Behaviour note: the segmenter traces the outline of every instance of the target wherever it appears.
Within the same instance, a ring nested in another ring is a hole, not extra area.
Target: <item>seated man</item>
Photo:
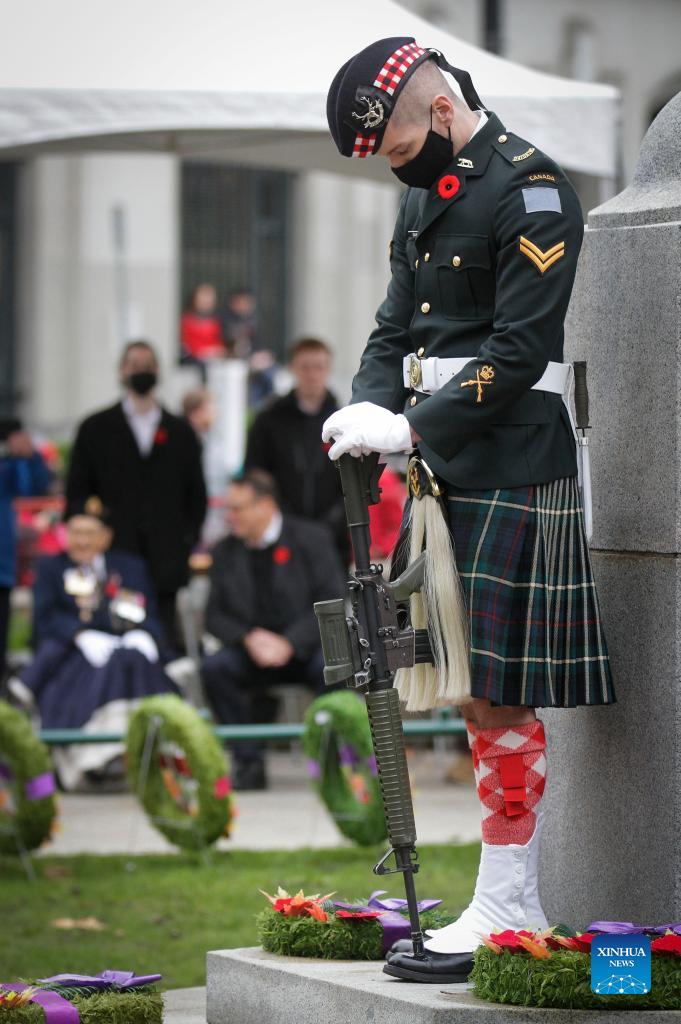
[[[157,650],[163,633],[156,612],[154,595],[143,561],[136,556],[109,550],[112,534],[107,513],[98,497],[90,497],[86,502],[72,506],[67,512],[67,544],[65,553],[45,558],[39,563],[34,591],[34,661],[22,671],[20,680],[10,680],[10,693],[36,701],[43,729],[76,728],[92,732],[126,732],[128,713],[139,699],[153,694],[176,691],[176,687],[163,670]],[[91,780],[100,780],[107,772],[121,774],[123,747],[121,743],[76,745],[54,749],[54,760],[63,789],[77,788],[85,772]]]
[[[318,693],[323,687],[323,662],[318,628],[313,609],[313,602],[338,597],[344,588],[344,572],[327,528],[310,521],[281,515],[274,480],[262,470],[251,470],[231,483],[226,500],[226,514],[231,533],[214,550],[210,595],[206,616],[206,629],[222,643],[222,649],[204,659],[203,674],[207,694],[220,723],[243,724],[257,720],[256,707],[263,702],[268,687],[275,683],[302,682]],[[264,788],[266,784],[262,748],[260,743],[241,741],[233,747],[235,761],[234,784],[239,789]]]

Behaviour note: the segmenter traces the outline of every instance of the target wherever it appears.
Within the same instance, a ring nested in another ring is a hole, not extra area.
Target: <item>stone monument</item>
[[[681,489],[681,92],[658,115],[644,139],[632,183],[623,192],[590,213],[566,328],[566,359],[586,359],[588,368],[594,525],[591,552],[612,663],[617,704],[603,707],[539,711],[546,727],[549,758],[550,815],[542,842],[540,878],[542,903],[550,922],[561,920],[583,927],[596,918],[649,924],[681,921]]]

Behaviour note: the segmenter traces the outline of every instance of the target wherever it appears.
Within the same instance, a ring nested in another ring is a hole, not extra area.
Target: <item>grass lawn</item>
[[[208,866],[192,855],[98,856],[48,857],[36,860],[37,881],[29,881],[16,861],[0,857],[0,982],[69,972],[95,974],[105,969],[134,970],[137,974],[162,973],[164,989],[205,984],[205,953],[209,950],[258,944],[253,920],[266,903],[257,889],[273,892],[280,883],[291,892],[303,887],[306,893],[337,891],[342,899],[366,898],[373,889],[386,888],[392,896],[402,896],[401,875],[379,880],[370,869],[384,849],[348,849],[214,853]],[[481,844],[475,843],[458,846],[421,846],[419,850],[422,867],[417,878],[419,897],[443,898],[445,909],[457,914],[469,902],[474,886]],[[50,923],[59,918],[96,918],[104,930],[59,930]]]

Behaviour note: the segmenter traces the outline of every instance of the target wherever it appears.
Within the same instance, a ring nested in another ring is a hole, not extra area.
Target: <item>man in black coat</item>
[[[349,560],[349,545],[339,473],[327,457],[328,445],[323,444],[320,437],[323,423],[338,407],[335,397],[327,388],[332,362],[332,352],[320,339],[306,337],[298,340],[289,350],[289,367],[296,384],[289,394],[275,400],[258,414],[249,433],[245,469],[260,468],[271,474],[276,481],[283,511],[325,523],[331,530],[342,561],[347,564]]]
[[[261,470],[252,470],[232,482],[227,495],[227,517],[231,532],[214,550],[210,595],[206,616],[206,629],[224,646],[204,660],[203,673],[207,694],[219,721],[230,724],[244,724],[257,720],[257,707],[265,703],[267,687],[285,682],[304,683],[317,693],[323,689],[323,661],[317,623],[313,608],[314,602],[337,597],[344,585],[343,569],[325,527],[290,516],[281,516],[274,480]],[[262,746],[254,742],[241,742],[234,747],[236,787],[241,789],[265,787],[265,777]]]
[[[66,487],[67,509],[95,494],[110,511],[116,548],[145,558],[157,594],[159,613],[169,643],[177,645],[175,608],[176,592],[187,580],[189,555],[198,538],[206,508],[206,493],[199,445],[191,425],[162,408],[154,396],[158,375],[158,360],[152,347],[145,341],[135,341],[126,346],[119,364],[120,381],[125,390],[124,400],[86,418],[79,427],[71,456]]]

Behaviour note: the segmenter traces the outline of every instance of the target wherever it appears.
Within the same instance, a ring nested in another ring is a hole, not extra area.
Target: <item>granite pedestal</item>
[[[633,181],[626,190],[590,214],[566,328],[566,359],[586,359],[588,368],[594,508],[593,561],[618,703],[607,707],[540,711],[546,727],[548,751],[547,820],[540,861],[540,893],[548,918],[584,926],[594,919],[617,919],[645,923],[681,922],[681,492],[680,488],[681,424],[679,401],[681,374],[681,93],[661,111],[645,137]]]
[[[328,961],[277,956],[263,952],[259,947],[211,952],[207,958],[207,1024],[367,1024],[523,1024],[606,1024],[631,1024],[642,1017],[647,1024],[681,1024],[681,1011],[647,1011],[643,1014],[617,1010],[614,996],[612,1011],[545,1010],[488,1003],[473,996],[468,985],[424,985],[402,982],[383,975],[381,962]]]

